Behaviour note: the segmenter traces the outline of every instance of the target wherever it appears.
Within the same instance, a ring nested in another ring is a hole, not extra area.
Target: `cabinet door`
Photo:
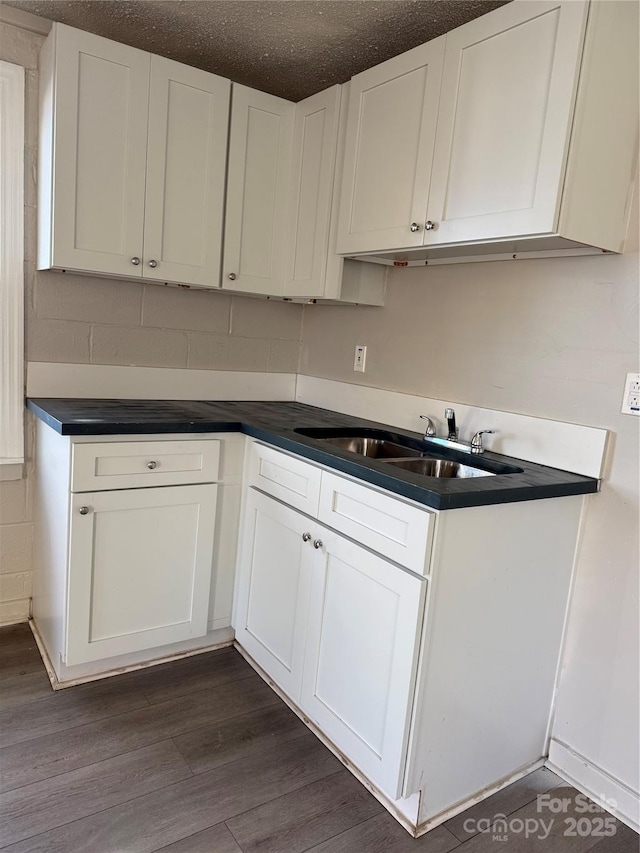
[[[194,485],[78,494],[72,496],[69,557],[69,575],[66,650],[66,665],[72,665],[178,642],[206,634],[214,539],[217,485]]]
[[[433,230],[425,232],[425,244],[450,243],[551,232],[555,231],[579,69],[587,6],[582,0],[564,2],[510,3],[447,34],[445,60],[431,190],[427,218],[437,224]]]
[[[324,295],[333,193],[333,180],[336,162],[341,96],[341,86],[337,85],[296,104],[291,189],[291,237],[285,295],[296,297],[320,297]]]
[[[149,140],[148,144],[144,246],[144,277],[210,287],[219,287],[230,90],[230,81],[212,74],[152,55],[149,106]]]
[[[274,681],[295,701],[299,700],[301,684],[313,548],[310,522],[304,516],[251,488],[247,495],[241,533],[235,627],[237,640]]]
[[[322,545],[314,562],[301,707],[344,754],[369,778],[394,800],[400,795],[405,765],[426,582],[330,531],[321,528]]]
[[[351,84],[337,250],[343,254],[422,245],[433,154],[445,37],[440,37],[355,76]]]
[[[270,295],[282,295],[284,286],[288,202],[295,104],[262,92],[233,84],[229,151],[227,196],[222,287],[231,290]]]
[[[55,43],[54,141],[51,147],[53,206],[51,266],[117,275],[136,276],[142,274],[144,203],[150,54],[82,31],[56,24]],[[47,175],[41,174],[38,180],[47,180]]]

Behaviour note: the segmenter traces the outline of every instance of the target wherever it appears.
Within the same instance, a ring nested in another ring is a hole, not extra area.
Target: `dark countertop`
[[[598,480],[588,477],[486,451],[480,459],[488,465],[499,463],[517,466],[521,472],[474,478],[432,478],[397,468],[385,462],[356,455],[294,432],[299,428],[353,428],[382,429],[391,434],[421,440],[421,434],[295,402],[229,402],[118,400],[38,398],[28,399],[27,406],[36,416],[62,435],[89,435],[241,432],[430,507],[440,510],[598,492]],[[461,452],[447,451],[443,455],[472,466],[477,458]],[[431,452],[442,453],[434,448]]]

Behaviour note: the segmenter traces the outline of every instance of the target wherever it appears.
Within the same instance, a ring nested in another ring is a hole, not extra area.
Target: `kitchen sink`
[[[422,451],[383,439],[361,436],[352,437],[331,437],[322,439],[327,443],[347,451],[371,458],[386,459],[395,458],[420,457]]]
[[[420,457],[426,450],[422,441],[383,430],[362,428],[297,428],[295,432],[308,437],[321,440],[335,447],[363,456],[380,459],[395,458]]]
[[[378,460],[396,468],[416,473],[426,477],[441,478],[465,478],[491,476],[501,474],[522,473],[521,468],[458,451],[430,446],[423,440],[382,430],[362,428],[296,428],[295,432],[336,448],[347,451],[356,455]]]
[[[496,472],[482,469],[447,459],[421,457],[423,458],[387,460],[395,467],[421,474],[425,476],[441,478],[465,478],[491,476],[495,476]]]

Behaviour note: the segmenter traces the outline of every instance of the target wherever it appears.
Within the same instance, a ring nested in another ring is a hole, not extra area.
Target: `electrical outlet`
[[[627,414],[640,415],[640,373],[628,373],[626,376],[625,388],[623,398],[621,412]]]
[[[359,372],[365,372],[365,367],[367,346],[356,345],[355,349],[354,366],[354,371]]]

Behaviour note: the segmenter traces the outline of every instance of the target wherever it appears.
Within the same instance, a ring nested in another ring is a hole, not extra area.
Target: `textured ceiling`
[[[504,4],[507,0],[5,0],[7,5],[85,30],[225,76],[235,81],[296,101],[336,83],[345,82],[354,74],[431,39]]]

